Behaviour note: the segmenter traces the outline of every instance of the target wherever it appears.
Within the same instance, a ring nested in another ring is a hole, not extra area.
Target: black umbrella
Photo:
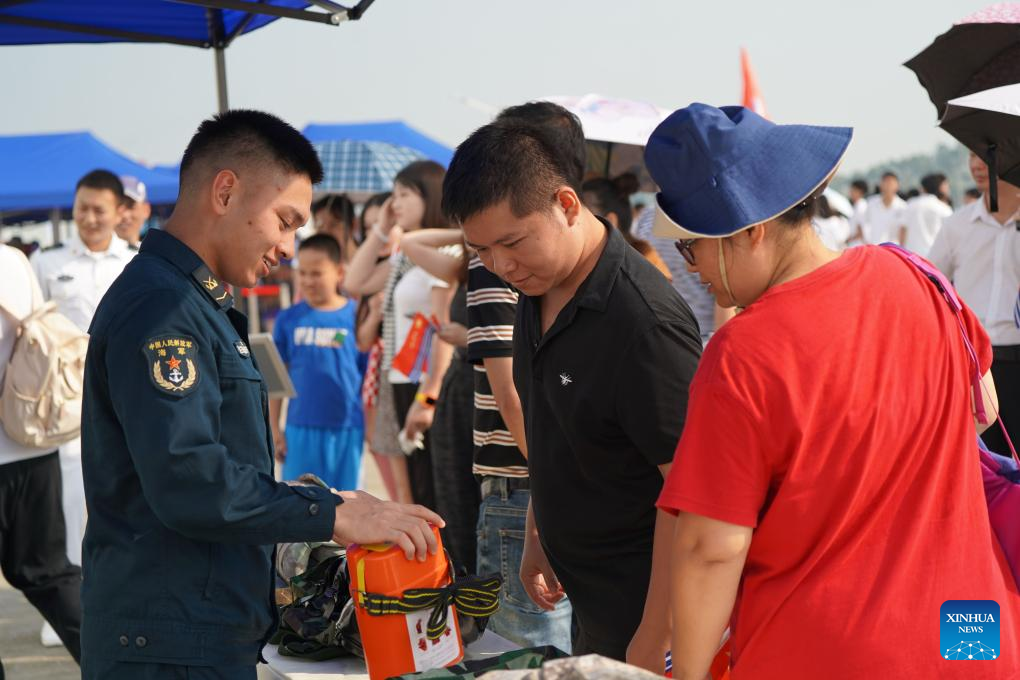
[[[985,160],[990,170],[990,198],[994,199],[995,176],[1020,187],[1020,83],[992,89],[951,100],[947,104],[939,126]]]
[[[914,71],[935,106],[940,120],[944,119],[949,101],[967,95],[1020,82],[1020,3],[1005,3],[984,9],[958,22],[948,31],[937,38],[928,47],[904,65]],[[944,128],[981,156],[989,166],[991,175],[990,192],[991,210],[997,210],[996,178],[1004,141],[1001,136],[982,145],[977,143],[978,131],[976,127],[981,124],[983,118],[966,114],[967,121],[954,123],[953,127],[961,129],[970,144],[943,124]]]

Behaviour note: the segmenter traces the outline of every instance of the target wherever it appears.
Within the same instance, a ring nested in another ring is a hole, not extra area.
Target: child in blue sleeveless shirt
[[[348,490],[358,487],[364,432],[363,414],[360,392],[362,375],[359,369],[355,333],[356,303],[338,293],[344,273],[340,246],[331,235],[317,234],[301,243],[298,254],[298,279],[303,300],[280,313],[274,328],[274,340],[288,369],[298,395],[289,402],[285,434],[279,431],[281,400],[271,401],[271,415],[277,460],[283,463],[282,479],[291,480],[306,472],[314,473],[335,489]]]

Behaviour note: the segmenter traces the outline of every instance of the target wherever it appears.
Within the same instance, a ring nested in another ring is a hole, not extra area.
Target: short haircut
[[[566,140],[575,138],[580,126],[575,116],[558,106],[567,117],[566,127],[537,125],[511,116],[506,116],[478,129],[459,146],[451,162],[443,188],[443,210],[452,221],[460,223],[496,204],[508,199],[510,209],[515,216],[521,217],[551,208],[556,191],[565,184],[581,195],[583,174],[578,175],[578,158],[575,147]]]
[[[569,162],[569,167],[563,167],[572,185],[583,183],[586,172],[587,148],[582,126],[576,115],[562,106],[546,101],[536,101],[506,108],[497,116],[496,121],[512,121],[534,126],[537,132],[544,135],[549,145],[557,148],[557,154]]]
[[[883,180],[890,178],[894,179],[899,181],[898,175],[892,171],[886,171],[882,173],[881,178]]]
[[[851,182],[851,187],[856,189],[866,196],[869,192],[869,188],[866,181],[862,179],[858,179]]]
[[[941,196],[941,186],[946,180],[946,176],[941,173],[931,173],[921,178],[921,186],[927,194],[930,194],[936,196]]]
[[[332,262],[338,265],[342,263],[342,251],[341,246],[337,240],[332,236],[328,234],[319,233],[311,236],[301,242],[298,249],[299,253],[303,251],[316,251],[324,254]]]
[[[206,120],[201,124],[185,150],[180,167],[180,181],[182,190],[196,180],[196,170],[202,166],[214,168],[218,172],[235,164],[238,169],[263,168],[270,164],[289,173],[307,176],[314,185],[322,181],[323,169],[317,154],[308,140],[294,128],[276,116],[260,111],[239,109],[225,112]]]
[[[312,203],[311,210],[312,214],[325,210],[334,218],[348,226],[352,226],[354,221],[355,211],[354,205],[350,198],[345,194],[334,194],[326,194],[318,200]]]
[[[976,199],[980,199],[982,195],[981,191],[976,187],[971,187],[964,192],[966,196]]]
[[[98,190],[108,190],[112,192],[118,205],[123,205],[125,201],[124,189],[123,184],[117,175],[105,169],[96,169],[89,172],[79,179],[75,188],[75,192],[82,188],[86,188]]]
[[[414,161],[401,170],[394,178],[394,184],[398,183],[416,192],[422,199],[425,205],[421,227],[426,228],[435,228],[447,226],[448,222],[443,212],[441,201],[443,193],[443,184],[446,171],[440,164],[429,160]]]
[[[630,203],[630,195],[639,189],[637,177],[632,173],[625,173],[611,180],[607,178],[596,178],[586,181],[582,186],[582,200],[594,213],[605,216],[613,212],[617,217],[619,229],[625,233],[630,233],[633,217],[633,210]]]

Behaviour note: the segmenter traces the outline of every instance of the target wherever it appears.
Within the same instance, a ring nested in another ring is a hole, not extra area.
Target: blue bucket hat
[[[741,106],[716,107],[695,103],[671,114],[654,130],[645,147],[645,163],[652,177],[661,189],[656,198],[655,235],[675,239],[722,238],[775,218],[807,199],[822,188],[841,162],[852,137],[852,128],[794,125],[777,125]]]

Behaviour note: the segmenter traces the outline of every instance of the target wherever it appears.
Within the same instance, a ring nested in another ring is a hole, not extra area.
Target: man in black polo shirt
[[[550,609],[567,592],[580,626],[573,653],[599,653],[661,672],[670,633],[664,602],[667,596],[669,516],[654,507],[682,430],[688,390],[700,353],[700,332],[690,309],[658,271],[627,245],[618,231],[583,207],[578,184],[569,171],[570,157],[550,135],[535,127],[504,118],[477,130],[458,148],[444,182],[444,211],[463,228],[468,244],[476,249],[484,266],[521,292],[514,332],[514,379],[524,412],[531,493],[521,577],[529,596],[541,607]]]

